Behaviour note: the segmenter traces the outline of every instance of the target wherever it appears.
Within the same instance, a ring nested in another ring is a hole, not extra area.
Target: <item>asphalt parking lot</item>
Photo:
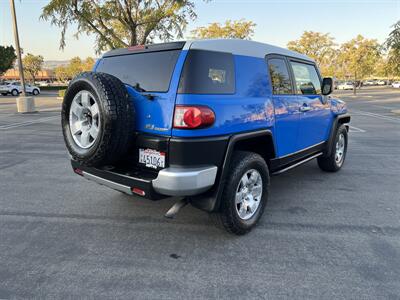
[[[60,130],[59,103],[51,96],[44,95],[37,114],[16,115],[13,97],[0,97],[0,299],[21,298],[176,298],[221,298],[400,299],[400,115],[393,112],[400,109],[400,90],[386,89],[363,89],[356,98],[349,92],[338,92],[339,97],[347,101],[352,115],[349,150],[344,168],[337,174],[322,173],[314,161],[272,179],[270,199],[265,213],[258,227],[246,236],[238,237],[229,235],[212,225],[207,214],[189,206],[184,208],[175,220],[166,220],[163,215],[173,203],[174,199],[155,202],[127,196],[87,181],[72,173]]]

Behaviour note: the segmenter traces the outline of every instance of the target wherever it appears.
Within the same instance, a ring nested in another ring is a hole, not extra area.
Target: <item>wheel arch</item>
[[[230,137],[224,158],[222,165],[218,173],[216,181],[212,189],[204,194],[196,196],[189,197],[189,200],[194,207],[210,212],[215,212],[219,210],[221,202],[221,197],[226,180],[233,154],[236,150],[243,151],[248,151],[257,153],[261,155],[269,166],[269,160],[275,157],[276,153],[275,148],[272,131],[269,128],[260,130],[235,134]],[[267,149],[263,149],[264,146]]]
[[[345,114],[337,115],[333,120],[330,132],[328,141],[327,142],[326,149],[323,156],[326,157],[331,155],[332,149],[332,144],[334,143],[335,135],[336,131],[339,126],[344,124],[346,127],[348,132],[349,128],[349,124],[351,119],[351,115],[347,113]]]

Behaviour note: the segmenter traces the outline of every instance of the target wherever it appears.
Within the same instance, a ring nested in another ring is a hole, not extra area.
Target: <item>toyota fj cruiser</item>
[[[166,214],[171,217],[186,203],[211,213],[232,233],[245,234],[259,221],[267,202],[270,175],[279,174],[316,158],[320,169],[331,172],[338,171],[343,165],[346,155],[350,117],[344,102],[328,97],[332,90],[332,78],[322,78],[314,61],[307,56],[271,45],[241,40],[200,40],[148,45],[110,51],[97,61],[93,71],[80,74],[71,81],[65,95],[62,108],[62,126],[66,145],[72,157],[71,161],[74,172],[86,178],[124,193],[156,200],[172,196],[182,197]]]

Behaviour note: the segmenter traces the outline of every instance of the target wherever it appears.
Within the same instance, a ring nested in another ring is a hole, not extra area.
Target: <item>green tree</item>
[[[44,61],[43,57],[40,55],[34,56],[36,55],[30,54],[28,53],[22,60],[23,62],[24,70],[26,73],[27,77],[31,79],[34,84],[36,77],[36,76],[38,72],[42,70],[42,66]]]
[[[99,52],[105,50],[152,42],[154,38],[166,41],[171,40],[175,35],[179,38],[183,37],[183,32],[187,25],[189,19],[195,19],[196,17],[194,1],[184,0],[103,0],[90,1],[70,0],[52,0],[43,9],[41,18],[49,21],[54,25],[61,27],[61,35],[60,48],[63,49],[66,44],[65,36],[67,29],[70,24],[78,24],[78,29],[75,35],[77,38],[80,33],[93,34],[96,36],[96,51]]]
[[[84,63],[83,70],[84,71],[91,71],[93,68],[95,63],[95,59],[91,58],[93,57],[89,57],[83,62]]]
[[[14,49],[13,46],[0,46],[0,76],[12,67],[17,57]]]
[[[385,43],[386,48],[389,49],[400,51],[400,21],[399,21],[391,27],[394,29],[390,32],[390,33]]]
[[[375,68],[376,64],[380,58],[380,46],[376,39],[367,39],[360,35],[350,41],[345,43],[341,45],[338,61],[341,65],[344,70],[346,74],[351,74],[355,81],[362,80],[368,75],[372,74]],[[356,93],[356,88],[354,88],[354,93]]]
[[[324,34],[319,32],[305,31],[300,38],[300,39],[288,42],[287,47],[291,50],[304,54],[314,59],[317,63],[320,68],[322,73],[326,76],[332,76],[336,75],[335,64],[337,57],[336,45],[333,38],[328,33]]]
[[[194,38],[200,39],[217,38],[222,38],[235,39],[233,38],[241,39],[245,39],[250,40],[254,33],[254,29],[257,25],[251,21],[247,21],[242,19],[243,20],[227,20],[224,24],[216,23],[212,23],[205,27],[201,27],[197,28],[191,32]]]
[[[387,63],[388,65],[387,67],[390,71],[392,75],[396,76],[400,76],[400,21],[397,22],[397,23],[393,25],[393,29],[390,33],[389,36],[384,45],[384,47],[388,52],[388,59]]]
[[[66,66],[59,66],[54,69],[54,74],[57,80],[61,82],[64,82],[68,80],[69,78],[69,76],[68,71]]]

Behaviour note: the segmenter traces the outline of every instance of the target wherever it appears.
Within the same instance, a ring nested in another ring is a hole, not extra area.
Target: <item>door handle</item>
[[[311,110],[311,107],[310,106],[306,106],[304,105],[302,106],[298,109],[302,112],[306,112]]]

